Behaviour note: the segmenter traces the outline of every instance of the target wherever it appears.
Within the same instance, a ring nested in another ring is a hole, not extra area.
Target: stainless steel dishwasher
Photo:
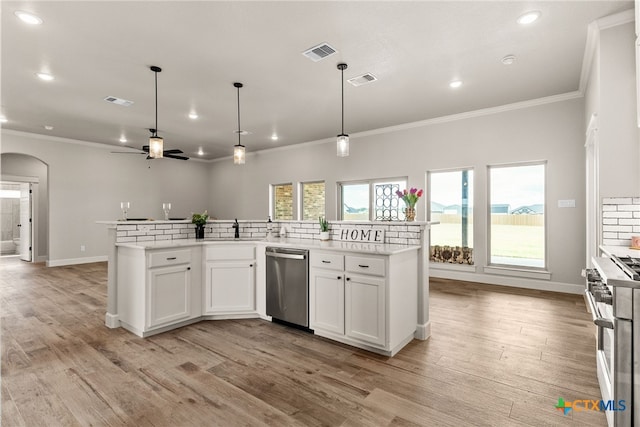
[[[266,247],[266,313],[274,319],[306,328],[309,326],[308,311],[308,288],[308,250],[274,247]]]

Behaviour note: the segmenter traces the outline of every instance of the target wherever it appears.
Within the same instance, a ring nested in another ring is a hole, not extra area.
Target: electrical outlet
[[[83,252],[87,249],[86,248],[85,245],[81,245],[80,247],[80,251]]]

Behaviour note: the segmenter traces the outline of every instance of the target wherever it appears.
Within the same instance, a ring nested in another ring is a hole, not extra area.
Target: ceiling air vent
[[[369,73],[365,73],[365,74],[355,77],[348,79],[348,82],[357,87],[358,86],[372,82],[377,80],[377,79],[373,74]]]
[[[127,107],[133,104],[135,102],[127,100],[111,96],[107,96],[104,100],[111,103]]]
[[[335,54],[338,51],[325,42],[321,44],[313,47],[303,52],[303,55],[315,62],[319,61],[331,55]]]

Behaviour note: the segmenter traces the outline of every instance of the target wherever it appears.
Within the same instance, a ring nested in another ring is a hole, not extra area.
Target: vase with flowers
[[[192,223],[196,225],[195,231],[196,229],[196,239],[204,239],[204,231],[205,233],[204,227],[209,217],[207,210],[205,210],[202,214],[194,213],[192,216]]]
[[[410,190],[405,189],[402,191],[398,190],[395,194],[404,201],[406,207],[404,211],[406,221],[414,221],[416,213],[415,206],[417,202],[423,193],[422,189],[411,188]]]

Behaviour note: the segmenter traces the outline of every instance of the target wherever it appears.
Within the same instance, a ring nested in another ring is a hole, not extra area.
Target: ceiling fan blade
[[[169,150],[164,150],[164,154],[179,154],[183,153],[183,151],[179,149],[171,149]]]
[[[169,158],[183,160],[187,160],[190,158],[188,157],[175,155],[173,154],[165,154],[164,157]]]
[[[109,153],[114,154],[148,154],[144,152],[140,152],[122,151],[112,151]]]

